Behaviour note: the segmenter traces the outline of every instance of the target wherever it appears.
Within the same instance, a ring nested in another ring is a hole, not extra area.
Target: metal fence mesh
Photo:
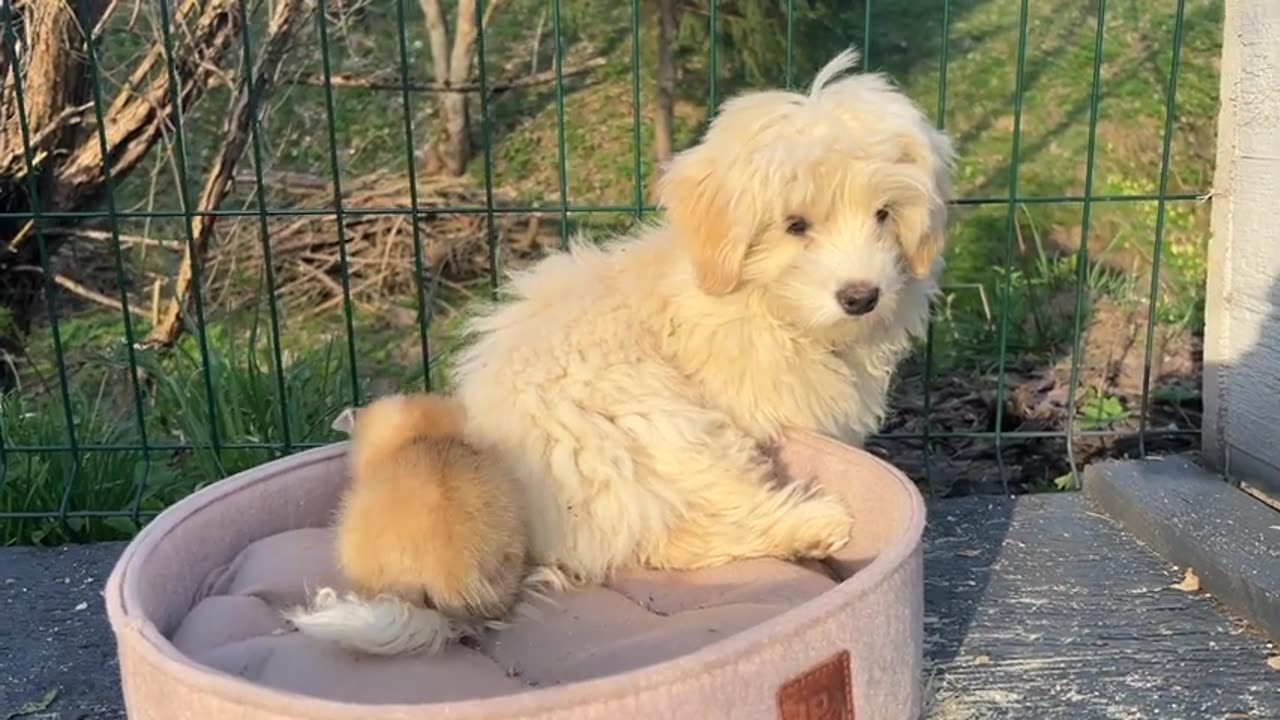
[[[16,244],[26,226],[38,248],[28,266],[6,265],[0,252],[0,285],[20,275],[39,278],[21,348],[1,345],[11,382],[0,389],[0,534],[6,544],[125,536],[167,504],[225,472],[329,441],[328,418],[346,403],[363,401],[380,388],[386,333],[360,338],[382,315],[411,316],[391,334],[413,348],[417,365],[391,383],[397,387],[446,388],[454,319],[465,316],[464,298],[497,294],[518,223],[541,238],[547,218],[561,244],[582,227],[614,230],[655,212],[645,193],[651,175],[650,1],[633,0],[600,85],[624,89],[630,125],[602,140],[578,141],[598,120],[569,102],[584,83],[570,83],[570,55],[598,11],[593,3],[527,2],[531,12],[503,25],[523,27],[540,16],[529,88],[495,77],[510,77],[511,53],[495,68],[495,37],[509,47],[513,31],[485,24],[494,0],[460,1],[445,10],[473,8],[475,69],[464,77],[476,156],[469,161],[468,190],[457,196],[435,191],[437,169],[424,169],[420,151],[440,115],[422,110],[452,89],[419,80],[418,66],[433,40],[420,38],[417,6],[398,0],[393,9],[291,0],[307,22],[289,52],[314,50],[320,73],[254,73],[278,51],[267,23],[288,3],[223,2],[234,34],[204,60],[239,73],[212,72],[204,92],[227,100],[227,110],[195,106],[185,99],[198,29],[192,28],[213,4],[158,0],[137,6],[152,14],[159,64],[125,81],[117,76],[140,62],[113,44],[126,35],[120,7],[106,24],[89,0],[75,4],[88,91],[79,119],[82,143],[96,143],[101,200],[87,203],[53,200],[41,127],[31,126],[32,9],[43,0],[0,0],[10,104],[0,115],[21,147],[0,148],[22,160],[0,177],[0,242]],[[1179,80],[1187,32],[1196,31],[1197,64],[1216,57],[1220,3],[1174,0],[1151,9],[1157,39],[1139,102],[1157,106],[1137,131],[1155,178],[1154,187],[1106,181],[1096,171],[1100,154],[1118,152],[1099,136],[1112,85],[1124,87],[1134,24],[1144,9],[1119,9],[1127,19],[1119,40],[1109,33],[1108,1],[1078,11],[1090,36],[1065,49],[1036,32],[1052,9],[979,0],[906,3],[906,10],[867,0],[842,11],[862,26],[839,32],[862,49],[866,68],[893,71],[912,43],[938,48],[927,74],[922,61],[911,66],[912,87],[941,127],[957,112],[953,90],[1005,104],[995,130],[960,128],[961,133],[1003,133],[1007,175],[969,184],[956,212],[998,263],[958,261],[959,273],[944,278],[950,304],[934,323],[898,394],[907,398],[873,444],[937,492],[1051,489],[1024,480],[1037,461],[1067,487],[1083,461],[1101,453],[1143,454],[1198,437],[1198,417],[1159,383],[1171,285],[1162,276],[1171,207],[1190,236],[1201,238],[1208,167],[1178,182],[1174,141],[1180,136]],[[1048,95],[1030,119],[1025,99],[1053,71],[1028,64],[1038,50],[1078,58],[1075,94],[1085,96],[1081,117],[1063,119],[1084,145],[1058,192],[1027,191],[1028,124],[1055,121],[1053,107],[1067,99]],[[784,37],[777,80],[792,88],[808,80],[801,75],[801,18],[819,17],[823,3],[692,0],[677,4],[683,38],[700,22],[707,38],[727,38],[759,5],[785,20],[768,31]],[[1092,308],[1112,279],[1127,289],[1116,317],[1133,319],[1141,347],[1133,367],[1120,370],[1141,377],[1137,393],[1125,396],[1082,382]],[[112,175],[122,164],[114,112],[124,88],[166,88],[150,192],[143,201],[133,192],[144,172],[131,166],[131,179]],[[403,241],[413,286],[370,311],[354,278],[374,261],[354,254],[363,222],[385,222]],[[705,61],[686,58],[681,91],[705,78],[704,108],[712,108],[745,83],[737,56],[753,49],[727,40],[706,43]],[[333,303],[304,296],[291,307],[276,301],[289,293],[299,268],[275,261],[290,227],[319,228],[307,240],[332,252],[317,282],[333,294]],[[399,148],[396,197],[380,197],[352,174],[362,115],[386,116],[371,140]],[[482,237],[485,272],[478,282],[450,278],[449,261],[429,258],[442,217]],[[316,149],[327,202],[296,202],[272,188],[281,152]],[[1062,406],[1040,423],[1013,408],[1032,357],[1066,370],[1056,402]],[[263,120],[291,81],[313,93],[320,134],[281,139]],[[168,253],[162,275],[179,276],[179,255],[190,257],[188,297],[173,295],[181,308],[183,338],[150,344],[162,321],[159,295],[182,283],[181,277],[147,281],[145,252]],[[354,84],[334,58],[353,58],[373,47],[351,23],[373,23],[393,36],[377,59],[393,71],[359,88],[359,100],[345,101]],[[980,30],[1016,39],[1016,52],[991,61],[1006,74],[982,96],[977,73],[956,74],[956,52],[979,53]],[[546,104],[552,148],[534,142],[520,166],[508,139],[526,111],[494,110],[500,103]],[[217,172],[219,139],[231,135],[237,111],[247,120],[230,163],[242,169],[225,183],[237,189],[216,207],[206,207],[201,182]],[[627,163],[612,197],[574,202],[573,166]],[[1051,258],[1026,241],[1035,219],[1076,213],[1070,247]],[[104,265],[96,293],[71,279],[68,235],[92,239]],[[211,233],[203,225],[233,228],[264,260],[243,273],[208,258],[232,230]],[[1143,262],[1127,271],[1108,270],[1097,260],[1136,214],[1155,214],[1122,240]],[[556,179],[531,192],[506,194],[497,164]],[[1031,346],[1044,307],[1061,306],[1051,320],[1070,329],[1052,350]],[[257,288],[253,310],[211,298],[211,287],[245,282]],[[973,423],[935,417],[941,403],[983,408]],[[1013,445],[1035,446],[1012,488],[1008,462]],[[543,23],[549,21],[550,71],[536,72]],[[985,461],[981,479],[959,488],[948,478]],[[302,345],[308,322],[334,342]],[[957,401],[955,383],[982,386]],[[1216,91],[1215,69],[1195,92]],[[689,122],[681,140],[692,139],[701,120]],[[1153,407],[1183,408],[1153,420]],[[1180,318],[1192,337],[1198,316]],[[973,150],[973,138],[957,138],[961,151]],[[1025,317],[1010,305],[1025,295]],[[954,31],[960,17],[969,23],[961,37]]]

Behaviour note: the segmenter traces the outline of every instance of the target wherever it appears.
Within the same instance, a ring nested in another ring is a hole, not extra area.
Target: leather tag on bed
[[[821,664],[783,684],[778,691],[779,720],[855,720],[850,673],[850,654],[846,649]]]

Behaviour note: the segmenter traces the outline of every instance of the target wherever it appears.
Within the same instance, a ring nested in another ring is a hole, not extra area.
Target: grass
[[[180,459],[184,474],[204,482],[244,470],[300,446],[337,439],[328,424],[349,403],[349,369],[343,351],[332,340],[301,353],[287,353],[279,379],[255,331],[246,343],[228,332],[217,332],[209,339],[215,350],[210,355],[208,386],[212,388],[213,405],[206,401],[205,368],[189,341],[170,356],[154,361],[154,424],[194,447]],[[216,439],[219,443],[247,443],[266,446],[261,449],[219,449],[212,446]]]
[[[16,449],[66,445],[68,430],[46,327],[37,328],[20,363],[25,384],[0,405],[0,513],[56,513],[59,509],[120,511],[122,518],[0,519],[0,542],[10,544],[128,537],[140,519],[193,489],[303,444],[330,441],[329,418],[352,399],[352,372],[361,396],[398,389],[449,385],[449,362],[468,309],[462,295],[446,298],[458,310],[430,326],[431,363],[425,362],[405,314],[356,310],[356,337],[347,339],[340,311],[307,323],[284,322],[283,399],[260,307],[217,313],[208,328],[210,363],[205,369],[191,335],[170,354],[133,354],[148,379],[135,401],[119,315],[93,308],[64,311],[60,325],[70,364],[69,398],[80,445],[148,445],[159,449],[70,452]],[[1158,202],[1094,203],[1088,228],[1089,258],[1079,257],[1084,210],[1079,202],[1026,202],[958,207],[950,235],[947,276],[936,314],[934,372],[973,375],[994,386],[1004,319],[1006,366],[1054,362],[1070,351],[1077,299],[1085,312],[1099,298],[1143,308],[1148,301]],[[498,95],[491,106],[493,181],[521,202],[560,208],[559,105],[562,99],[566,204],[633,206],[653,176],[653,41],[648,20],[641,38],[640,143],[635,145],[629,4],[563,0],[564,66],[603,55],[608,65],[569,85],[561,99],[549,84],[516,89]],[[1019,199],[1083,194],[1094,42],[1094,3],[1030,3],[1017,193]],[[1112,0],[1108,7],[1093,193],[1100,195],[1157,193],[1175,0]],[[958,144],[957,191],[962,197],[1009,198],[1019,3],[995,0],[952,0],[945,114],[937,118]],[[1192,194],[1208,189],[1212,172],[1222,0],[1187,0],[1168,190]],[[934,117],[939,104],[940,0],[875,4],[868,34],[860,3],[835,11],[843,31],[829,49],[870,38],[868,57]],[[1192,331],[1201,325],[1209,205],[1180,199],[1167,203],[1156,318],[1165,327]],[[406,145],[400,92],[339,88],[334,91],[341,176],[405,168]],[[331,175],[327,117],[321,88],[285,85],[264,122],[267,155],[273,170]],[[531,29],[552,24],[539,0],[509,0],[488,35],[490,81],[553,68],[555,43],[545,35],[535,60]],[[394,6],[369,6],[363,19],[333,36],[334,72],[385,73],[399,65]],[[121,206],[177,209],[176,168],[161,156],[152,172],[136,172],[120,189]],[[681,80],[676,122],[677,145],[690,143],[706,121],[707,66],[696,61]],[[213,144],[222,106],[216,97],[187,117],[194,187]],[[1091,388],[1078,408],[1082,426],[1104,428],[1126,420],[1131,409],[1103,389]],[[634,213],[570,214],[565,230],[597,234],[624,229]],[[411,7],[409,34],[411,76],[428,80],[427,51],[416,7]],[[315,26],[310,26],[289,68],[301,74],[320,73]],[[415,151],[427,144],[434,119],[428,95],[414,92]],[[132,221],[123,231],[182,240],[179,222]],[[728,48],[722,50],[720,99],[746,85]],[[130,249],[132,267],[167,275],[174,259]],[[255,443],[266,449],[212,449],[214,437],[221,443]],[[469,168],[477,186],[485,179],[481,153]],[[805,84],[813,68],[797,65],[796,84]],[[112,47],[123,57],[135,49],[124,41]],[[247,203],[250,196],[237,189],[232,204]],[[348,363],[348,341],[358,362]]]
[[[1077,4],[1072,7],[1031,4],[1018,186],[1020,197],[1081,195],[1084,189],[1094,35],[1091,7]],[[1175,3],[1112,3],[1108,6],[1094,194],[1153,194],[1158,188],[1166,80],[1169,64]],[[1012,103],[1017,20],[1017,3],[976,3],[954,26],[945,126],[959,144],[958,191],[962,196],[1009,197]],[[1040,320],[1031,327],[1017,321],[1059,294],[1074,292],[1075,261],[1060,258],[1080,248],[1082,213],[1080,203],[1020,205],[1011,256],[1010,347],[1054,351],[1070,340],[1070,327],[1048,327]],[[1202,192],[1209,186],[1216,104],[1221,5],[1215,1],[1188,2],[1178,99],[1178,121],[1171,154],[1170,193]],[[1133,302],[1146,295],[1156,223],[1156,202],[1095,204],[1089,228],[1090,257],[1105,273],[1091,271],[1084,295],[1085,302],[1103,295]],[[1192,201],[1170,202],[1167,210],[1159,318],[1188,327],[1199,326],[1209,207]],[[978,283],[996,298],[1006,252],[1005,207],[961,211],[951,235],[947,281],[953,285]],[[975,323],[964,321],[943,323],[942,368],[980,364],[995,348],[995,322]],[[934,80],[911,73],[903,85],[923,103],[937,90]],[[951,302],[965,305],[964,318],[975,319],[972,296],[952,290]]]
[[[0,476],[0,511],[8,513],[57,513],[66,501],[67,510],[108,509],[133,514],[133,510],[157,510],[163,505],[172,477],[150,464],[143,452],[132,450],[113,450],[79,453],[59,451],[21,452],[5,451]],[[18,394],[0,398],[0,417],[7,446],[55,447],[66,444],[66,416],[60,404],[49,400],[30,402]],[[83,536],[98,539],[126,537],[134,529],[129,517],[108,520],[71,518],[65,524],[50,518],[18,519],[0,522],[0,544],[55,544]],[[134,444],[138,437],[106,398],[107,383],[103,382],[89,398],[74,391],[71,398],[72,422],[79,437],[94,444],[109,445]]]
[[[139,521],[204,485],[296,449],[340,439],[328,424],[349,401],[349,370],[335,341],[324,342],[287,354],[278,379],[260,335],[251,330],[247,340],[220,329],[210,334],[208,376],[213,405],[206,403],[205,368],[189,337],[171,353],[141,357],[140,381],[135,386],[127,369],[100,365],[93,395],[82,395],[80,382],[71,385],[70,416],[79,451],[41,449],[67,445],[68,418],[58,392],[16,392],[0,397],[0,431],[6,444],[0,467],[0,512],[20,514],[99,511],[119,514],[114,517],[70,517],[65,523],[49,518],[0,519],[0,544],[54,544],[76,540],[123,539],[135,532]],[[285,389],[282,415],[279,385]],[[135,391],[140,394],[139,406],[132,403]],[[250,445],[263,447],[225,447],[221,445]],[[142,417],[130,410],[140,406]]]

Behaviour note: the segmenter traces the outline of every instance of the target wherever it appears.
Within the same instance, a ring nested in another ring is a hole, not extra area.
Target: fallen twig
[[[90,301],[113,309],[119,312],[123,312],[125,308],[120,301],[108,296],[99,293],[81,284],[62,274],[55,274],[52,279],[60,287],[71,292],[76,295]],[[130,305],[128,309],[130,314],[139,319],[148,319],[148,313]]]
[[[364,76],[352,74],[335,74],[330,76],[331,87],[377,90],[400,90],[403,84],[389,75]],[[553,69],[526,76],[493,81],[485,84],[489,93],[498,93],[520,88],[552,83],[558,79]],[[411,91],[424,92],[478,92],[482,89],[479,83],[473,82],[455,84],[434,82],[409,82],[406,87]],[[567,78],[581,75],[607,64],[608,58],[598,57],[579,64],[562,68],[560,78]],[[315,74],[299,78],[294,83],[305,86],[322,87],[326,84],[324,76]]]
[[[153,247],[177,252],[182,250],[182,244],[172,240],[162,240],[136,235],[119,233],[114,235],[108,231],[85,228],[63,227],[59,228],[49,228],[43,232],[50,235],[67,236],[89,240],[112,242],[117,238],[121,247]]]
[[[394,298],[415,297],[421,292],[417,270],[417,247],[421,249],[422,285],[432,275],[448,286],[487,277],[492,271],[486,239],[486,220],[483,215],[449,213],[449,207],[482,205],[483,191],[458,178],[432,177],[419,179],[416,216],[404,213],[346,215],[342,232],[349,283],[361,303],[375,308]],[[285,185],[279,189],[291,196],[288,205],[307,213],[301,216],[269,218],[271,244],[265,251],[254,233],[236,233],[221,241],[211,256],[211,264],[236,263],[238,272],[226,275],[226,282],[260,273],[269,259],[277,281],[277,297],[313,313],[332,308],[341,298],[341,270],[335,214],[313,212],[333,207],[332,186],[306,176],[277,176]],[[554,244],[552,237],[541,235],[542,222],[536,213],[520,216],[504,214],[494,218],[504,263],[516,263],[537,256]],[[351,207],[411,207],[407,177],[378,173],[346,182],[341,202]],[[250,289],[234,292],[222,287],[230,308]],[[511,200],[502,189],[495,190],[500,203]]]
[[[54,273],[52,277],[53,283],[79,297],[115,310],[123,313],[124,307],[119,300],[102,294],[60,273]],[[42,268],[38,266],[23,265],[10,268],[14,271],[44,275]],[[128,309],[131,315],[143,320],[147,319],[147,313],[131,305]]]

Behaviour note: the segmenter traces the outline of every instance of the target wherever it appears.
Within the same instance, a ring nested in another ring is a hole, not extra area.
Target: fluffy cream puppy
[[[468,436],[503,453],[527,491],[532,561],[561,568],[579,582],[599,581],[621,566],[692,569],[746,557],[825,557],[849,541],[851,511],[835,498],[813,488],[778,482],[766,450],[786,428],[816,431],[857,444],[881,422],[893,367],[926,326],[929,300],[940,272],[952,150],[949,142],[908,99],[877,74],[849,74],[859,56],[851,49],[824,66],[807,94],[777,90],[746,93],[723,104],[701,143],[675,157],[659,181],[658,196],[667,218],[602,248],[581,242],[512,277],[509,299],[472,323],[473,339],[457,366],[457,397],[467,408]]]

